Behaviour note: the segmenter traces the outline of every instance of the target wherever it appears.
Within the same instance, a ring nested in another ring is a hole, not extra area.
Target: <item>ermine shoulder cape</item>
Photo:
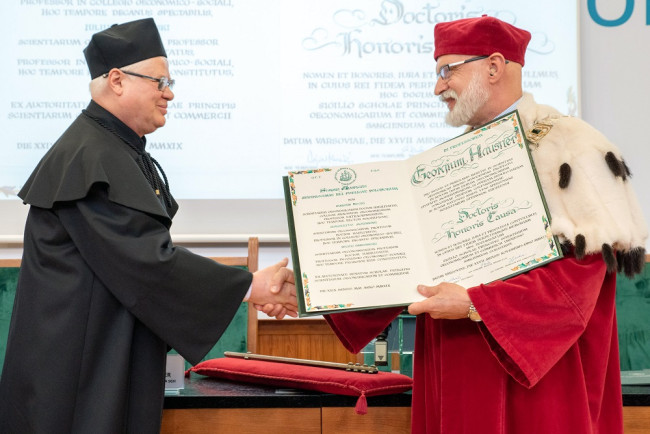
[[[580,119],[563,115],[551,107],[535,103],[532,95],[525,93],[517,108],[525,131],[532,142],[531,149],[536,168],[552,219],[552,231],[564,243],[573,245],[578,259],[590,253],[601,252],[610,272],[617,270],[624,271],[629,277],[643,270],[645,259],[645,246],[648,230],[639,203],[630,183],[631,173],[618,148],[596,129]]]

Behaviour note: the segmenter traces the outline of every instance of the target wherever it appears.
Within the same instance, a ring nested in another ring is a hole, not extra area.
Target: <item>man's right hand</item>
[[[288,258],[285,258],[276,264],[258,271],[254,273],[250,298],[246,301],[251,301],[257,310],[261,311],[270,316],[280,319],[287,315],[293,317],[297,317],[297,303],[295,283],[293,271],[287,268]]]

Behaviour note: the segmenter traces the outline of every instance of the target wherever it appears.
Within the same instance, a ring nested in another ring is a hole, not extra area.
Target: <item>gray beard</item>
[[[448,112],[445,121],[451,126],[458,127],[468,124],[478,111],[481,108],[487,103],[489,96],[487,89],[480,84],[480,77],[479,73],[475,73],[472,77],[467,87],[459,97],[456,92],[450,89],[444,92],[440,96],[441,100],[448,98],[453,98],[457,101],[453,109]]]

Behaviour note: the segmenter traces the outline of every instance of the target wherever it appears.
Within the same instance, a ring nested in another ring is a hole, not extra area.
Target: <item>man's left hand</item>
[[[471,301],[465,288],[459,285],[452,283],[443,282],[435,286],[418,285],[418,292],[428,299],[411,304],[408,308],[409,313],[415,315],[423,313],[428,313],[432,318],[439,319],[454,319],[467,318],[469,307]]]

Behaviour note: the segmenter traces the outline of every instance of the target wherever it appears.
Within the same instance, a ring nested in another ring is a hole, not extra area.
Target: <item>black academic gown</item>
[[[138,153],[127,145],[127,141],[142,152],[145,142],[115,117],[92,101],[85,113],[78,117],[41,161],[19,195],[30,207],[25,230],[23,258],[9,334],[6,356],[0,384],[0,433],[157,433],[160,429],[163,399],[166,352],[171,346],[192,364],[199,362],[220,337],[235,313],[251,283],[252,275],[246,271],[221,265],[176,246],[170,240],[169,227],[177,206],[173,200],[166,204],[157,197],[137,163]]]

